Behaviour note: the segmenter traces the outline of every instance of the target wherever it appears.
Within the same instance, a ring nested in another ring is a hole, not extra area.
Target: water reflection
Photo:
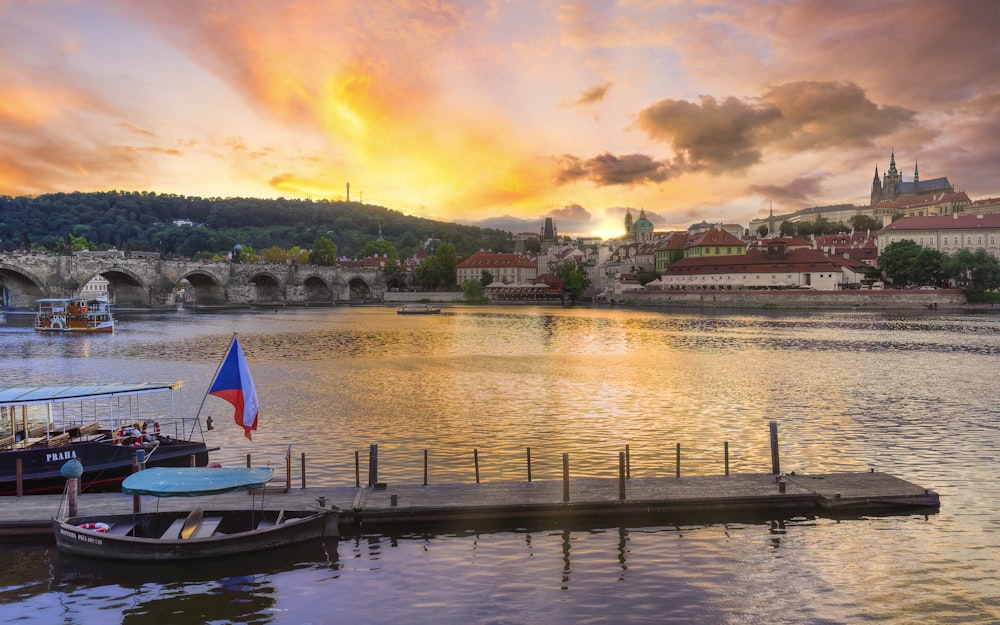
[[[181,571],[177,579],[75,577],[49,552],[0,556],[0,622],[31,613],[41,622],[73,622],[69,609],[110,623],[120,611],[146,623],[180,605],[213,618],[288,623],[343,621],[428,623],[687,622],[997,622],[998,616],[990,582],[1000,576],[997,560],[1000,466],[987,461],[1000,453],[994,380],[1000,346],[997,316],[855,312],[714,311],[708,314],[649,311],[456,307],[434,316],[399,319],[392,309],[307,309],[281,314],[188,314],[123,318],[114,337],[50,337],[22,328],[0,329],[5,383],[177,380],[186,382],[181,413],[195,413],[232,332],[240,333],[262,401],[261,428],[250,443],[232,426],[230,406],[207,402],[217,427],[209,436],[223,464],[240,465],[248,454],[277,468],[288,445],[306,454],[310,484],[353,485],[355,452],[379,444],[381,480],[393,483],[421,483],[424,450],[428,450],[430,483],[474,481],[473,450],[478,449],[482,482],[526,479],[525,450],[531,447],[533,480],[561,478],[561,454],[569,453],[572,476],[615,477],[620,453],[628,445],[633,478],[673,475],[675,445],[681,443],[683,475],[723,472],[723,444],[728,441],[732,473],[769,471],[768,421],[780,423],[782,467],[802,473],[877,468],[934,489],[943,495],[940,514],[889,517],[760,519],[665,526],[663,520],[637,520],[634,525],[511,529],[480,533],[368,535],[341,541],[337,559],[219,571],[189,583]],[[235,602],[225,615],[208,611]]]

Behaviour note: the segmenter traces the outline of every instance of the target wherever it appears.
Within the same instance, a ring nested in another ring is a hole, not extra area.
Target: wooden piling
[[[569,453],[564,453],[562,458],[563,462],[563,502],[569,502],[570,498],[569,469]]]
[[[306,456],[305,452],[301,452],[301,488],[304,489],[306,488]]]
[[[478,449],[474,449],[475,478],[475,483],[480,484],[479,462]]]
[[[780,473],[779,449],[778,440],[778,425],[776,421],[770,421],[769,425],[770,435],[770,445],[772,465],[772,473],[776,475]]]
[[[729,452],[729,443],[727,440],[724,444],[724,463],[725,475],[730,475]]]
[[[619,452],[619,492],[618,497],[619,501],[624,501],[626,498],[626,452]]]
[[[676,447],[675,474],[678,479],[681,475],[681,444],[677,442]]]
[[[23,462],[21,458],[16,458],[16,497],[23,497]]]
[[[428,485],[428,450],[424,448],[423,453],[423,484],[424,486]]]
[[[531,448],[527,446],[526,451],[527,473],[527,481],[530,482],[532,481],[531,454]]]
[[[355,450],[355,467],[356,487],[360,489],[360,462],[359,451]]]
[[[631,479],[630,464],[630,445],[626,443],[625,448],[625,470],[626,478]]]
[[[378,444],[371,444],[369,451],[369,470],[368,487],[374,487],[378,482]]]

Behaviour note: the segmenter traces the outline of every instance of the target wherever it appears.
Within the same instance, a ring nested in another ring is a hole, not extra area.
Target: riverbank
[[[804,289],[785,290],[699,291],[628,291],[615,296],[613,304],[637,306],[720,308],[801,309],[843,309],[866,310],[893,309],[924,310],[958,310],[970,308],[964,292],[958,289],[918,290],[911,289],[816,291]]]

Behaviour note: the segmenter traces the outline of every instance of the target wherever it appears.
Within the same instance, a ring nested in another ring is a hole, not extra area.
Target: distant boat
[[[397,314],[412,315],[416,315],[437,314],[442,311],[438,308],[434,308],[427,304],[406,304],[397,309]]]
[[[316,507],[305,510],[266,510],[254,507],[210,512],[197,506],[189,510],[120,514],[81,515],[53,520],[54,534],[59,551],[102,559],[148,562],[217,558],[286,546],[327,537],[337,537],[339,509]],[[122,493],[140,496],[170,497],[181,496],[204,496],[244,490],[263,490],[275,471],[271,468],[249,468],[157,468],[142,470],[132,475],[122,483]]]
[[[37,300],[39,307],[34,323],[34,329],[38,331],[57,332],[105,333],[114,333],[115,323],[107,299],[67,298],[51,298]]]

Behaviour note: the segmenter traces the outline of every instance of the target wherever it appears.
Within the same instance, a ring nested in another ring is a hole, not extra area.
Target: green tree
[[[392,242],[385,240],[373,240],[365,244],[357,254],[355,258],[364,258],[371,257],[377,254],[380,256],[388,256],[394,263],[398,258],[398,254],[396,248]]]
[[[943,285],[948,277],[946,266],[947,257],[942,252],[930,248],[922,247],[914,257],[910,275],[913,284],[924,285]]]
[[[490,271],[483,269],[481,273],[480,283],[483,288],[489,285],[494,281],[494,277]]]
[[[559,266],[557,273],[564,281],[563,290],[570,295],[571,301],[576,302],[589,285],[589,278],[587,274],[579,268],[575,262],[571,260],[567,260]]]
[[[887,279],[896,285],[904,285],[913,282],[912,273],[915,259],[922,248],[910,240],[903,240],[888,245],[878,259],[878,266]]]
[[[769,230],[767,225],[762,225],[757,228],[757,233],[761,238],[765,238],[768,234]]]
[[[336,264],[337,258],[337,245],[327,237],[323,236],[315,240],[312,246],[312,249],[309,254],[309,260],[311,264],[322,266],[332,266]]]
[[[261,255],[265,263],[274,264],[281,264],[286,262],[288,258],[288,254],[287,251],[280,247],[276,246],[272,246],[262,250]]]
[[[986,292],[1000,288],[1000,263],[991,255],[981,248],[973,252],[963,249],[956,253],[946,264],[947,271],[955,279],[957,284],[965,288],[967,298],[971,301],[978,301],[983,300]]]
[[[779,233],[781,237],[790,237],[795,236],[796,232],[796,224],[790,221],[783,221],[779,227]]]
[[[480,281],[473,279],[468,279],[463,282],[462,286],[462,290],[464,294],[464,300],[468,303],[482,303],[487,300],[483,295],[483,287]]]
[[[878,231],[881,227],[880,222],[874,218],[866,215],[858,214],[850,218],[849,222],[853,230],[860,232],[861,231]]]

